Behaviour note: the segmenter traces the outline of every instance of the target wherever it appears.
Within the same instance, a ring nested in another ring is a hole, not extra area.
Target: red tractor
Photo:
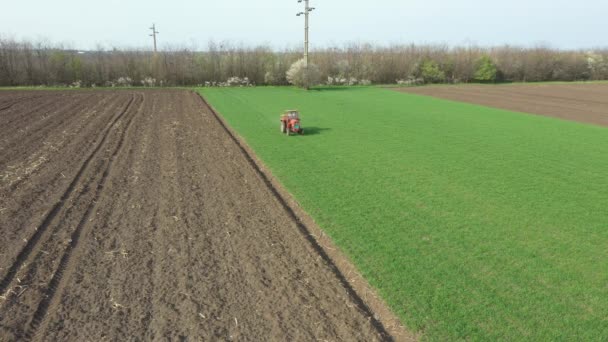
[[[289,136],[292,133],[303,134],[304,132],[300,122],[299,113],[297,110],[287,110],[280,116],[281,126],[281,132]]]

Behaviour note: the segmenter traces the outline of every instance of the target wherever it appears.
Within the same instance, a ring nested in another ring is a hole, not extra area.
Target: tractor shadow
[[[304,127],[304,134],[303,136],[313,135],[324,134],[322,133],[331,130],[331,128],[312,127],[308,126],[306,127]]]

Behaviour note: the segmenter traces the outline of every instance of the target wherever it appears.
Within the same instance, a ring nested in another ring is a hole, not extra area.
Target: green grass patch
[[[239,133],[279,179],[349,257],[410,329],[421,332],[427,340],[608,340],[608,129],[600,127],[373,88],[327,88],[310,91],[270,87],[202,89],[202,93]],[[293,107],[300,109],[305,135],[287,137],[279,133],[279,113]]]

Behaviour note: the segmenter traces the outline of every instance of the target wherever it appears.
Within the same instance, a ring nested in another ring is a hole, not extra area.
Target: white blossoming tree
[[[286,77],[289,82],[294,85],[299,87],[308,88],[320,83],[320,75],[319,68],[315,65],[309,62],[307,68],[305,64],[304,59],[300,59],[291,65],[289,69],[286,73]]]

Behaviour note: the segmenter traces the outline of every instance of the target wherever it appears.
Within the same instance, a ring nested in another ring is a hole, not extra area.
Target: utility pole
[[[157,43],[156,36],[159,32],[155,30],[155,24],[153,24],[153,26],[149,29],[152,30],[152,34],[149,35],[152,37],[153,37],[154,47],[154,52],[156,55],[157,51]]]
[[[297,13],[297,17],[298,16],[304,15],[305,19],[305,25],[304,29],[305,33],[304,42],[304,66],[305,64],[306,77],[308,77],[308,67],[309,45],[309,13],[316,8],[309,6],[309,0],[298,0],[298,4],[304,1],[305,5],[304,11]],[[307,87],[308,90],[308,84]]]

